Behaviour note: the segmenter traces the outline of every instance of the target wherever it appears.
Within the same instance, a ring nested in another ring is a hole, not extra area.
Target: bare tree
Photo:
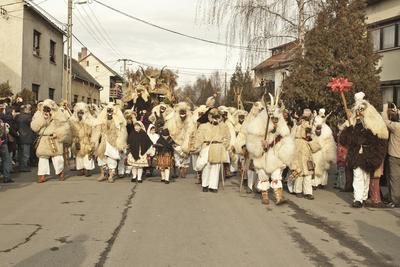
[[[227,42],[231,44],[240,44],[248,47],[245,53],[246,59],[251,61],[265,55],[267,48],[291,41],[298,40],[300,48],[304,48],[304,39],[306,31],[313,22],[315,15],[319,9],[324,0],[198,0],[198,16],[206,23],[225,27],[225,37]]]

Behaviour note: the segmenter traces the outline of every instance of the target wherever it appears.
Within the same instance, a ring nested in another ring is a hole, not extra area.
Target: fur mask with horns
[[[97,119],[97,125],[104,124],[111,120],[113,121],[117,129],[121,129],[122,127],[126,127],[126,121],[122,112],[118,105],[115,105],[115,104],[111,102],[107,104],[107,105],[100,113]]]

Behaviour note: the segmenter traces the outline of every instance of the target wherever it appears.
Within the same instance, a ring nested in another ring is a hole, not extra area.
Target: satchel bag
[[[209,150],[210,146],[206,146],[201,149],[198,157],[196,163],[195,167],[196,171],[202,171],[207,164],[208,162],[208,158]]]
[[[209,150],[208,161],[212,164],[216,164],[226,162],[228,159],[226,150],[222,143],[215,143],[208,146],[210,147]]]
[[[312,160],[308,160],[307,163],[307,167],[308,171],[314,171],[315,169],[315,164]]]

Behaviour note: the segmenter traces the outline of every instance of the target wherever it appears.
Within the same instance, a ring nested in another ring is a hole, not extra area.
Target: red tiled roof
[[[284,49],[284,51],[273,55],[252,69],[254,70],[271,69],[280,68],[284,66],[288,65],[288,63],[292,61],[297,47],[297,42],[292,42],[270,49],[273,51],[279,48]]]

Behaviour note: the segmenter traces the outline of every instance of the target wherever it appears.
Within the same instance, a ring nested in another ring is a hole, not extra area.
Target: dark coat
[[[349,168],[355,169],[359,167],[363,170],[369,173],[373,174],[376,169],[381,165],[385,157],[387,150],[387,140],[381,139],[374,135],[371,130],[364,128],[361,123],[357,123],[356,125],[345,128],[342,132],[340,136],[340,143],[348,149],[348,151],[346,159],[346,163]],[[361,151],[361,146],[362,148],[362,154]]]
[[[169,137],[165,139],[165,138],[161,136],[158,140],[154,146],[156,148],[157,154],[168,154],[172,155],[174,151],[174,145],[176,145],[176,144],[172,139],[169,135]]]
[[[18,144],[32,144],[34,139],[34,133],[32,130],[30,126],[32,119],[32,115],[29,113],[19,113],[15,118],[16,125],[16,129],[19,135],[18,136],[17,140]]]

